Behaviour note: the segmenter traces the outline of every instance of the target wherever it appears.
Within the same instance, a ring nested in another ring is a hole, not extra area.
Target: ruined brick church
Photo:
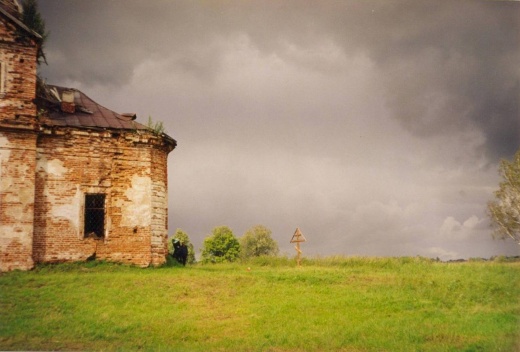
[[[136,122],[135,114],[116,113],[96,103],[81,91],[71,88],[37,84],[37,53],[42,39],[21,21],[21,10],[16,0],[0,0],[0,271],[31,269],[35,263],[78,261],[97,259],[146,266],[163,264],[167,253],[167,156],[176,146],[176,141],[167,135]]]

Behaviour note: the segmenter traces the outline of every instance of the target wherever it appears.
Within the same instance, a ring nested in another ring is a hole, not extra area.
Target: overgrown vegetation
[[[44,48],[48,38],[49,34],[46,29],[45,22],[41,16],[38,8],[38,4],[36,0],[24,0],[22,3],[23,10],[22,19],[23,23],[29,28],[41,36],[41,39],[38,47],[37,58],[37,62],[39,66],[43,62],[47,63]]]
[[[148,119],[147,125],[146,126],[154,133],[158,135],[165,133],[165,129],[162,121],[158,121],[154,122],[151,116],[149,116]]]
[[[476,261],[461,263],[445,263],[423,258],[349,258],[339,257],[304,259],[302,267],[296,267],[294,259],[285,257],[253,257],[246,264],[230,263],[142,269],[128,266],[96,262],[39,266],[31,272],[13,272],[0,275],[0,350],[91,350],[246,351],[514,351],[519,349],[520,281],[520,262]]]
[[[507,160],[502,160],[499,170],[503,180],[499,185],[499,189],[495,193],[496,200],[488,204],[488,212],[495,228],[495,236],[502,238],[510,237],[520,245],[520,150],[518,150],[513,158],[511,162]]]

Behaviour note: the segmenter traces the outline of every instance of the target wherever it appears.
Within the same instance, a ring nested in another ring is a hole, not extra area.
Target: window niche
[[[84,221],[84,237],[103,238],[105,233],[105,194],[95,193],[97,194],[85,194]]]

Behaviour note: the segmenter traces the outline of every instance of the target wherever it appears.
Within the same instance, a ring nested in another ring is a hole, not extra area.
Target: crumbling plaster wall
[[[0,271],[4,271],[16,269],[26,270],[33,267],[32,248],[33,240],[34,198],[34,170],[36,159],[36,107],[33,101],[35,97],[36,73],[36,59],[37,45],[29,39],[21,40],[18,35],[16,26],[8,20],[2,17],[0,23]]]
[[[27,270],[33,267],[32,251],[33,239],[34,197],[34,186],[35,182],[34,171],[36,156],[36,135],[28,131],[15,133],[0,130],[0,271],[7,271],[15,269]]]
[[[49,262],[83,260],[95,253],[97,259],[130,263],[142,266],[162,264],[165,260],[167,235],[166,168],[160,163],[166,163],[167,153],[155,144],[159,139],[149,133],[97,131],[83,131],[72,129],[47,130],[39,137],[38,145],[35,210],[34,254],[36,262]],[[105,235],[103,239],[85,238],[83,231],[84,215],[84,196],[89,193],[102,193],[106,195]]]
[[[151,176],[152,186],[151,203],[152,207],[151,228],[151,236],[152,265],[158,265],[164,263],[167,254],[168,220],[167,163],[168,152],[161,148],[153,148],[151,151],[151,161],[154,171]]]

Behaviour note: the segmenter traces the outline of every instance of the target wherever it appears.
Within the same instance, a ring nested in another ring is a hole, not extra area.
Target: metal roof
[[[36,101],[38,111],[46,111],[38,117],[40,125],[48,127],[71,127],[79,129],[127,130],[135,131],[138,130],[152,131],[151,128],[135,121],[136,117],[136,113],[117,113],[98,104],[82,92],[76,89],[50,85],[38,80],[38,85]],[[177,141],[165,133],[158,134],[171,151],[177,146]]]
[[[142,130],[149,130],[148,127],[135,121],[136,114],[123,114],[117,113],[98,104],[82,92],[76,89],[50,85],[46,85],[46,97],[39,97],[45,99],[48,112],[48,118],[42,120],[43,124],[50,126],[64,126],[94,128]],[[74,113],[66,112],[61,108],[63,92],[71,92],[74,97]]]

